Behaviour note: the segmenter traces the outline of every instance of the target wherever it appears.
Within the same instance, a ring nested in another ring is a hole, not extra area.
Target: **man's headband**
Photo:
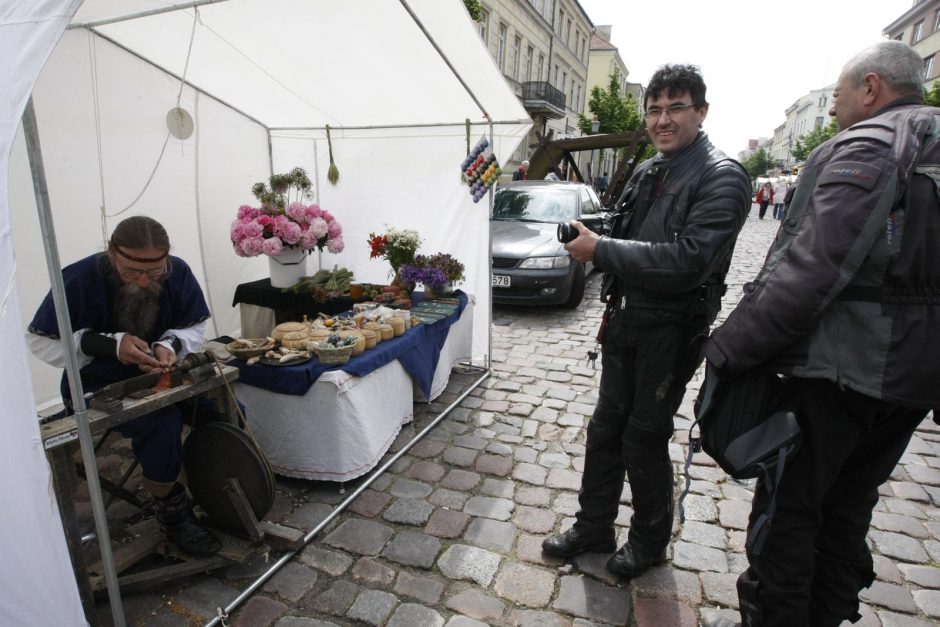
[[[162,261],[168,256],[168,251],[163,252],[161,256],[154,258],[148,258],[133,256],[126,253],[117,246],[112,243],[111,248],[121,256],[129,260],[141,263],[154,263]]]

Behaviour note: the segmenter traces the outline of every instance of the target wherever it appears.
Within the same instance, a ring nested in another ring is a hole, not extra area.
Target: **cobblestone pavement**
[[[308,545],[231,614],[225,624],[242,626],[311,627],[366,624],[394,627],[500,625],[588,627],[592,625],[693,626],[708,612],[722,611],[737,618],[736,576],[745,568],[744,538],[753,484],[730,480],[704,453],[695,455],[686,524],[676,527],[668,563],[632,581],[622,581],[605,571],[606,554],[586,554],[567,563],[541,554],[542,538],[572,525],[583,463],[585,427],[595,404],[599,372],[586,365],[585,352],[591,348],[602,310],[597,298],[600,276],[591,275],[586,299],[576,310],[495,308],[492,374],[434,429],[381,476]],[[880,496],[869,538],[875,557],[877,581],[862,594],[862,627],[940,624],[940,596],[940,429],[926,421]],[[203,625],[270,566],[258,560],[123,597],[129,624],[154,626]],[[343,500],[334,484],[279,479],[277,501],[267,519],[308,532]],[[761,264],[778,223],[753,211],[738,242],[723,314],[727,314]],[[397,451],[477,377],[456,372],[443,397],[417,410],[415,423],[405,428],[391,450]],[[677,430],[669,448],[680,479],[693,401],[702,373],[693,380],[675,422]],[[616,525],[624,542],[631,513],[629,488],[625,488]],[[99,607],[99,623],[111,624],[106,602]],[[121,456],[109,455],[114,466]]]

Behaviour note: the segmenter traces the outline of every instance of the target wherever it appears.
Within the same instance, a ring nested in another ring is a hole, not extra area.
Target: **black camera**
[[[559,242],[566,244],[572,241],[578,237],[579,232],[571,222],[558,223],[557,230],[557,238]]]

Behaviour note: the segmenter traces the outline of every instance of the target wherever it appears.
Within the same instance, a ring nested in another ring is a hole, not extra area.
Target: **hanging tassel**
[[[470,118],[466,118],[465,121],[466,148],[466,154],[470,155],[471,127],[471,122]]]
[[[337,167],[335,164],[332,149],[332,145],[330,131],[330,126],[326,124],[326,135],[328,143],[329,157],[330,163],[327,174],[327,179],[334,187],[339,179],[339,172]]]

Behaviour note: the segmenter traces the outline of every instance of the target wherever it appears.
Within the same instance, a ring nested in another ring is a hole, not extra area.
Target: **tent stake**
[[[23,114],[22,121],[48,270],[60,337],[64,345],[67,360],[66,369],[83,460],[92,504],[102,563],[104,568],[113,620],[116,627],[125,627],[126,623],[111,547],[110,537],[95,458],[94,444],[86,414],[83,385],[80,378],[72,327],[69,315],[50,204],[38,131],[32,97],[29,97]],[[87,573],[76,573],[76,577],[87,577]],[[89,622],[95,617],[87,616]]]

